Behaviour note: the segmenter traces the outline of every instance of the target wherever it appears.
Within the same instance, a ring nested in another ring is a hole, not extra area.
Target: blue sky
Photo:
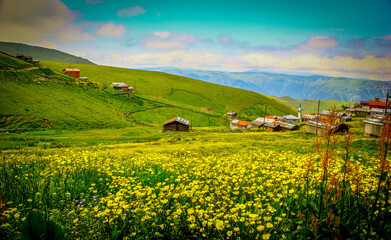
[[[385,80],[391,80],[391,1],[387,0],[367,1],[368,0],[342,1],[305,0],[191,1],[166,0],[162,1],[140,0],[33,0],[2,0],[0,7],[0,40],[18,42],[54,48],[84,57],[100,64],[133,68],[162,67],[167,66],[229,71],[270,71],[288,73],[308,73]]]

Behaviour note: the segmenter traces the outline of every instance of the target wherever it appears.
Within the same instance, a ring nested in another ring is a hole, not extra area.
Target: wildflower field
[[[215,133],[195,135],[176,134],[152,142],[53,149],[32,149],[3,151],[0,166],[0,192],[1,196],[0,239],[30,239],[35,236],[51,239],[225,239],[271,239],[358,238],[387,239],[391,230],[390,211],[390,184],[389,167],[390,157],[384,154],[384,147],[379,150],[373,147],[375,140],[353,135],[317,138],[301,133]],[[388,146],[389,139],[383,137],[381,145]]]

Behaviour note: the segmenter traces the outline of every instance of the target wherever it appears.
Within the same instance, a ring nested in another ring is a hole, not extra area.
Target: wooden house
[[[344,122],[349,121],[351,120],[351,116],[350,119],[347,114],[342,112],[334,112],[335,116],[337,122]],[[324,110],[320,113],[320,120],[324,122],[325,122],[330,119],[330,118],[333,113],[332,111]]]
[[[238,116],[236,112],[229,112],[226,114],[226,117],[233,119],[231,118],[237,118],[237,116]]]
[[[230,122],[230,128],[234,130],[237,129],[243,129],[241,130],[248,128],[252,127],[251,126],[250,122],[243,121],[239,120],[234,120]]]
[[[384,116],[374,116],[365,120],[364,121],[364,136],[369,137],[378,137],[380,136],[383,129],[385,119]]]
[[[302,122],[315,121],[316,121],[317,115],[312,115],[308,113],[305,113],[302,117]]]
[[[180,117],[175,117],[171,119],[170,119],[163,123],[163,132],[172,131],[180,131],[187,132],[189,131],[190,121],[182,118]]]
[[[73,77],[78,77],[76,78],[80,77],[80,70],[78,69],[68,68],[64,68],[63,71],[63,73],[69,75]]]
[[[294,131],[299,129],[299,126],[294,124],[288,123],[284,123],[280,125],[281,129],[281,131]]]
[[[31,56],[25,56],[24,55],[23,60],[30,63],[33,63],[33,57]]]
[[[266,123],[263,125],[265,129],[266,132],[278,132],[282,130],[281,128],[281,124],[283,123],[275,121],[274,122],[270,122]]]
[[[306,124],[305,132],[310,133],[316,134],[321,136],[324,135],[324,132],[327,126],[328,127],[327,123],[319,121],[318,123],[314,121],[308,121]],[[347,133],[351,127],[348,125],[340,122],[336,124],[332,126],[331,125],[332,133],[335,134],[342,134],[340,135]]]
[[[115,82],[110,85],[114,88],[113,89],[126,92],[133,92],[134,88],[133,87],[129,87],[129,85],[125,83],[119,83]]]
[[[287,123],[298,123],[302,120],[301,119],[295,116],[291,115],[288,115],[283,117],[283,121]]]

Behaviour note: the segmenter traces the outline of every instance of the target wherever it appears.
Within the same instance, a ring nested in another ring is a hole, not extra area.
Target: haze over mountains
[[[230,72],[208,71],[193,69],[185,69],[168,67],[162,68],[150,68],[145,70],[158,71],[191,78],[204,81],[253,91],[258,93],[280,97],[287,96],[299,100],[308,99],[333,100],[349,102],[349,101],[356,102],[363,100],[373,99],[374,97],[385,98],[387,91],[391,91],[391,81],[379,81],[323,76],[319,75],[311,76],[304,76],[262,72]],[[18,53],[26,55],[30,55],[39,60],[73,63],[95,64],[87,59],[86,59],[62,52],[57,50],[17,43],[7,42],[0,42],[0,50],[9,54],[14,55]]]
[[[263,94],[276,96],[280,97],[285,96],[289,96],[297,100],[310,99],[349,101],[357,102],[361,100],[367,100],[375,98],[373,97],[385,98],[387,91],[391,91],[391,81],[381,81],[365,80],[349,78],[342,78],[316,75],[314,76],[307,76],[291,75],[261,72],[229,72],[209,71],[173,68],[168,67],[166,68],[159,68],[149,69],[197,79],[213,83],[250,90]]]

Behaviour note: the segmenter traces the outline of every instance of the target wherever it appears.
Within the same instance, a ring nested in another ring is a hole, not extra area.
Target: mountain
[[[149,69],[197,79],[227,86],[236,87],[253,91],[263,94],[276,96],[279,97],[288,96],[294,99],[302,100],[307,99],[333,100],[349,102],[357,102],[361,100],[369,100],[375,97],[385,98],[387,93],[391,91],[391,81],[380,81],[366,80],[347,78],[341,78],[317,75],[313,76],[304,76],[280,74],[263,72],[230,72],[208,71],[186,69],[170,68],[157,68],[153,69]]]
[[[72,66],[81,70],[81,76],[89,77],[87,81],[74,78],[63,74],[62,69],[68,64],[58,62],[42,61],[39,67],[25,63],[11,56],[0,53],[0,100],[1,104],[0,113],[0,129],[30,128],[79,129],[102,128],[120,128],[147,125],[160,128],[163,122],[176,116],[181,116],[191,121],[193,127],[218,126],[228,126],[228,121],[224,114],[228,111],[235,111],[239,113],[241,119],[252,120],[262,115],[266,104],[268,107],[268,114],[284,115],[289,114],[297,114],[297,110],[272,98],[250,91],[215,84],[165,73],[103,66],[87,64],[76,64]],[[135,90],[131,97],[114,90],[110,86],[110,82],[124,82],[134,86]],[[214,111],[205,111],[200,107],[208,107]]]
[[[53,49],[35,46],[31,46],[26,44],[9,42],[0,42],[0,51],[7,53],[14,56],[18,54],[22,54],[26,56],[31,56],[35,59],[39,60],[54,61],[68,63],[95,64],[87,59],[79,57],[63,52]]]

